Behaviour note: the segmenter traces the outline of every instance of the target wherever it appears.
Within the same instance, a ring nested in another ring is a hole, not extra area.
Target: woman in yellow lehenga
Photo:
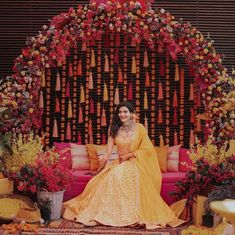
[[[122,102],[116,108],[112,122],[110,127],[106,153],[103,158],[100,165],[99,173],[90,180],[82,194],[64,203],[64,218],[78,222],[88,226],[92,226],[99,224],[114,226],[125,226],[144,225],[148,229],[163,227],[167,225],[174,227],[183,223],[184,221],[178,218],[179,213],[183,210],[184,204],[179,207],[174,205],[175,212],[164,202],[160,195],[161,183],[161,174],[156,153],[152,144],[143,125],[132,120],[132,116],[134,112],[133,106],[128,102]],[[106,164],[112,150],[115,143],[118,149],[119,159],[110,164]]]

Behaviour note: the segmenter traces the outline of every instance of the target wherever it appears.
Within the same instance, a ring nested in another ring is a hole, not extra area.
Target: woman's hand
[[[105,155],[101,157],[99,157],[99,167],[96,172],[97,174],[104,169],[107,162],[107,157],[106,159]]]
[[[134,154],[132,153],[126,153],[128,154],[120,155],[119,156],[119,163],[121,163],[128,160],[133,157],[134,157]]]

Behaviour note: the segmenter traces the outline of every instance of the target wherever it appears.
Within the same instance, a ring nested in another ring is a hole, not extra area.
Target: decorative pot
[[[4,178],[0,179],[0,194],[9,194],[13,193],[13,181],[8,179],[9,178]]]
[[[61,217],[61,213],[63,200],[64,191],[54,192],[50,192],[41,191],[37,192],[37,199],[39,204],[40,204],[40,200],[50,200],[51,202],[51,214],[50,219],[53,220],[59,219]]]

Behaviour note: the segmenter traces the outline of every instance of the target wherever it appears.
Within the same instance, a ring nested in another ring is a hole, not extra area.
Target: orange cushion
[[[104,150],[106,149],[106,145],[100,145],[90,144],[86,144],[86,147],[89,155],[90,163],[90,170],[93,171],[98,169],[99,167],[99,161],[97,152],[100,150]]]
[[[90,163],[90,170],[93,171],[98,169],[99,167],[99,157],[103,155],[106,151],[106,145],[87,144],[86,144],[86,147],[89,155]],[[118,157],[117,150],[116,146],[115,145],[111,154],[108,162],[110,162]]]
[[[162,172],[167,172],[167,163],[168,149],[168,145],[163,146],[159,147],[155,146],[155,150],[157,154],[158,158],[159,165]]]

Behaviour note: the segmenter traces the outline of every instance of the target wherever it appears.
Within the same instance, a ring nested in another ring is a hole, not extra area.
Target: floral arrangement
[[[43,138],[39,136],[32,133],[29,133],[31,134],[25,136],[24,138],[22,134],[17,135],[19,136],[14,135],[12,142],[11,149],[12,147],[12,155],[11,157],[6,159],[5,161],[5,165],[7,172],[13,173],[18,171],[20,168],[26,164],[32,164],[34,161],[37,155],[43,152]]]
[[[83,6],[79,4],[76,9],[70,8],[68,12],[60,14],[52,19],[50,26],[43,26],[36,37],[29,38],[26,43],[27,47],[22,50],[22,54],[16,58],[12,76],[13,82],[8,87],[5,83],[0,86],[0,91],[12,94],[13,99],[19,106],[15,115],[17,118],[22,115],[26,117],[25,123],[14,123],[13,127],[19,131],[24,132],[31,128],[37,131],[41,128],[41,119],[42,111],[38,106],[38,98],[41,80],[44,75],[45,68],[49,68],[60,64],[70,52],[70,48],[76,47],[77,40],[88,42],[91,46],[95,44],[95,40],[99,40],[104,33],[117,35],[122,34],[128,34],[131,40],[137,43],[144,41],[146,45],[151,48],[157,47],[159,53],[163,53],[165,49],[175,61],[178,55],[184,56],[188,64],[194,71],[195,80],[198,87],[204,100],[206,113],[209,118],[207,121],[205,131],[212,133],[218,143],[222,142],[226,139],[235,137],[235,121],[234,106],[235,94],[234,92],[235,82],[227,73],[227,71],[222,64],[222,57],[214,50],[213,41],[208,36],[207,40],[202,33],[188,23],[178,21],[168,12],[163,9],[152,9],[148,2],[140,0],[118,1],[110,0],[98,3],[94,0],[88,5]],[[8,131],[12,126],[8,125]]]
[[[70,169],[64,164],[66,160],[65,158],[64,151],[59,152],[53,148],[38,154],[33,164],[26,164],[21,167],[18,171],[12,174],[10,178],[14,180],[16,186],[19,191],[26,192],[34,193],[38,191],[44,191],[55,192],[64,190],[74,181],[74,177]]]
[[[219,186],[235,185],[235,156],[227,148],[227,141],[220,147],[213,144],[214,139],[211,135],[205,145],[198,142],[196,146],[191,146],[191,152],[190,156],[194,164],[194,168],[186,173],[186,177],[182,180],[176,183],[176,190],[170,194],[177,200],[184,198],[188,198],[188,206],[191,207],[197,194],[206,195]]]

